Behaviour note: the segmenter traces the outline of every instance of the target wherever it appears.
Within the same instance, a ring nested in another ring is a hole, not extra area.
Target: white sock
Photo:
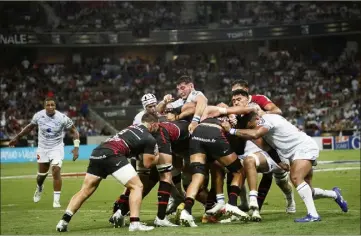
[[[337,195],[335,191],[329,190],[324,190],[319,188],[315,188],[313,189],[314,191],[314,197],[315,199],[320,198],[331,198],[336,199],[337,197]]]
[[[296,188],[300,196],[304,202],[306,206],[308,213],[312,215],[313,217],[317,217],[319,216],[316,209],[313,199],[312,195],[312,191],[310,187],[306,182],[302,182],[301,184],[296,187],[298,188]]]
[[[248,205],[248,201],[247,192],[245,185],[244,184],[241,188],[240,194],[238,195],[240,195],[241,205]]]
[[[54,191],[54,203],[56,201],[57,202],[61,201],[60,200],[61,191]]]
[[[249,196],[252,197],[257,197],[258,196],[258,192],[254,190],[252,190],[249,192]]]
[[[73,216],[74,214],[72,211],[67,209],[65,212],[65,214],[70,215],[68,216]]]
[[[225,199],[224,194],[216,194],[217,203],[225,204]]]

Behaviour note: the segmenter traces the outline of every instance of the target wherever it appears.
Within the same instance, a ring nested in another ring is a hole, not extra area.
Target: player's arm
[[[183,106],[185,107],[184,111],[183,109],[179,115],[175,115],[175,119],[177,120],[181,120],[194,114],[195,114],[196,108],[195,106]],[[189,104],[188,102],[187,104]]]
[[[9,143],[9,146],[12,147],[17,143],[20,138],[30,133],[33,129],[33,128],[37,126],[36,124],[32,123],[29,124],[22,129],[22,131],[15,136]]]
[[[275,114],[282,115],[282,110],[278,107],[267,97],[263,95],[259,95],[257,96],[257,100],[256,102],[262,109],[266,111],[266,114]]]
[[[245,107],[237,106],[234,106],[230,107],[219,107],[219,110],[222,115],[228,115],[232,114],[239,115],[247,114],[251,112],[255,112],[257,110],[253,107]]]
[[[70,132],[73,138],[74,149],[71,151],[73,154],[73,161],[77,160],[79,156],[80,137],[80,135],[72,120],[68,117],[66,117],[65,122],[65,127],[70,130]]]
[[[270,103],[269,103],[263,107],[267,114],[275,114],[282,115],[282,110],[278,107],[272,102]]]
[[[231,128],[231,124],[230,126],[229,122],[222,122],[222,126],[225,130],[231,134],[244,139],[249,140],[257,139],[264,136],[270,130],[267,128],[262,126],[258,126],[253,129],[239,129]]]
[[[174,100],[172,96],[173,95],[168,94],[166,95],[165,95],[162,101],[158,104],[157,103],[156,110],[159,113],[164,113],[165,109],[166,109],[167,105],[168,104]]]
[[[192,121],[193,122],[199,123],[204,112],[207,106],[208,100],[203,94],[198,94],[195,99],[196,105],[194,115]]]
[[[146,141],[146,144],[143,155],[143,164],[145,168],[150,168],[154,165],[158,163],[159,155],[158,146],[155,139],[151,136],[149,136],[149,140]]]

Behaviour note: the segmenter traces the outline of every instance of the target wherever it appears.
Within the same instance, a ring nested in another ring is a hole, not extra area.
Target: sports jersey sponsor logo
[[[329,138],[322,138],[322,141],[323,149],[333,149],[332,144],[333,142],[331,137]]]
[[[193,136],[192,139],[197,140],[202,142],[215,143],[216,141],[216,139],[207,139],[199,137]]]

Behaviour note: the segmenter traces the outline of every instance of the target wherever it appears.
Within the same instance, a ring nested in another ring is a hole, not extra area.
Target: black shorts
[[[231,147],[225,135],[224,131],[218,128],[201,124],[196,127],[191,137],[190,144],[190,155],[197,154],[197,153],[206,154],[207,158],[207,161],[217,160],[222,157],[229,155],[233,152]]]
[[[164,153],[170,155],[172,155],[172,149],[171,140],[168,132],[165,128],[161,127],[160,128],[160,129],[155,136],[155,138],[157,142],[159,150],[159,153]]]
[[[106,179],[107,176],[113,173],[128,164],[129,164],[128,158],[126,156],[119,154],[121,155],[116,155],[109,149],[104,149],[106,148],[102,149],[94,149],[92,153],[90,158],[89,163],[87,170],[87,173]]]

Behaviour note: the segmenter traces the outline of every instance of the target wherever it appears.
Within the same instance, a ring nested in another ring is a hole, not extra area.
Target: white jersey
[[[199,95],[201,95],[205,97],[205,95],[200,91],[193,90],[189,95],[186,100],[184,100],[181,98],[171,103],[167,104],[166,108],[177,108],[182,106],[186,103],[192,102],[196,102],[196,97]]]
[[[73,125],[73,121],[68,117],[64,114],[58,111],[55,111],[55,114],[51,117],[46,114],[46,110],[45,109],[36,113],[32,118],[31,123],[38,126],[38,148],[50,149],[55,148],[60,146],[64,146],[63,140],[64,134],[64,130],[69,128]]]
[[[135,116],[133,121],[133,125],[137,125],[141,123],[141,120],[144,114],[145,114],[145,110],[144,110],[142,111],[141,111]]]
[[[270,131],[263,137],[270,146],[276,150],[281,157],[288,159],[292,159],[293,157],[299,149],[310,148],[314,149],[318,149],[317,145],[313,139],[305,133],[301,131],[289,122],[283,117],[279,115],[273,114],[264,114],[258,122],[258,126],[261,126],[266,128]]]

